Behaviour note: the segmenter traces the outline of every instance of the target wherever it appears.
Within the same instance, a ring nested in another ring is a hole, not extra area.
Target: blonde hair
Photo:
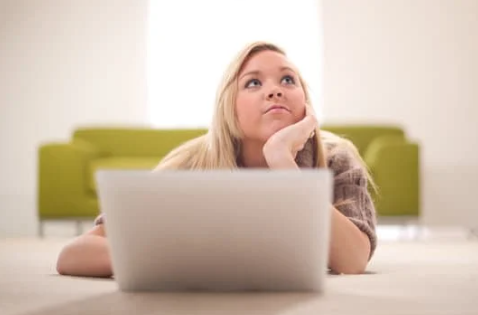
[[[215,169],[234,169],[238,167],[241,133],[235,113],[235,103],[238,87],[238,77],[245,63],[256,54],[263,51],[273,51],[286,56],[285,51],[276,45],[266,42],[255,42],[248,45],[236,55],[226,70],[217,91],[212,123],[206,134],[185,143],[170,152],[160,163],[155,170],[176,169],[202,170]],[[328,144],[350,147],[360,162],[365,165],[353,144],[349,141],[340,137],[326,133],[322,136],[318,126],[313,137],[314,150],[316,154],[313,167],[327,168],[326,155],[322,141]],[[297,70],[298,76],[305,95],[306,103],[311,104],[310,97],[306,82]]]

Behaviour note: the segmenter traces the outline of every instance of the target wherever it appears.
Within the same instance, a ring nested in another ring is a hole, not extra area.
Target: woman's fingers
[[[305,105],[306,111],[306,115],[304,119],[304,122],[306,122],[306,126],[303,126],[307,129],[303,131],[307,133],[305,134],[308,134],[308,138],[312,138],[314,136],[316,127],[318,126],[317,118],[316,117],[315,112],[311,105],[306,103]]]
[[[311,130],[309,136],[309,138],[312,138],[315,134],[315,130],[318,126],[318,122],[317,117],[315,111],[311,105],[307,103],[305,104],[306,110],[306,119],[308,116],[311,121],[311,125],[310,126]]]
[[[310,104],[306,103],[305,105],[306,109],[306,116],[312,116],[316,117],[316,116],[315,112],[313,108]]]

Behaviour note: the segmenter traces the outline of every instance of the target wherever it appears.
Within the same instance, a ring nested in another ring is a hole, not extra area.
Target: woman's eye
[[[253,80],[249,80],[246,84],[246,87],[258,86],[260,85],[260,81],[256,79],[251,79]]]
[[[282,79],[282,82],[286,84],[295,84],[295,81],[293,77],[289,75],[286,75],[288,76],[284,76]]]
[[[246,88],[257,86],[259,86],[261,84],[259,80],[255,79],[251,79],[253,80],[249,80],[246,84]]]

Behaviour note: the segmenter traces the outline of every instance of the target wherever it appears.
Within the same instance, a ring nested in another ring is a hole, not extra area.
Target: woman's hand
[[[312,107],[306,103],[306,113],[304,118],[296,123],[280,130],[271,136],[263,147],[263,153],[267,163],[270,168],[284,168],[297,167],[295,160],[297,153],[304,148],[304,146],[308,139],[312,137],[316,128],[318,127],[318,122]]]

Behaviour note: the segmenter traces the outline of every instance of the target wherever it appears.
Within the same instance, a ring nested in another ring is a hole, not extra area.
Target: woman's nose
[[[268,99],[271,99],[275,97],[278,98],[282,98],[283,94],[281,91],[275,91],[273,92],[268,94]]]

